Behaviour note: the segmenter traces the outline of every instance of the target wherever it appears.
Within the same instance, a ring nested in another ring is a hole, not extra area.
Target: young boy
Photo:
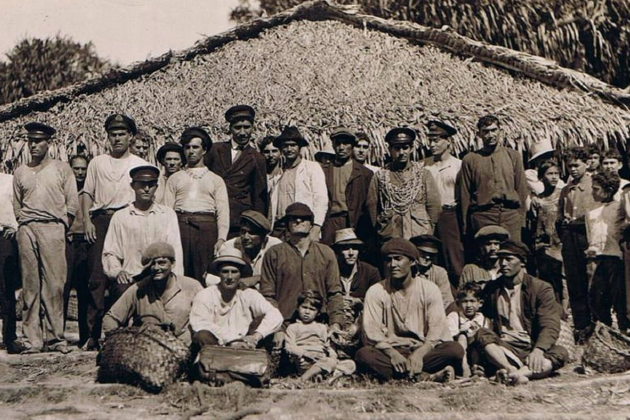
[[[589,268],[588,272],[592,274],[589,291],[589,303],[594,321],[599,321],[609,326],[612,326],[611,308],[615,311],[619,328],[622,332],[626,332],[629,325],[626,313],[626,294],[624,278],[624,269],[621,249],[619,245],[620,236],[619,202],[613,199],[619,188],[620,181],[617,174],[612,172],[603,172],[592,175],[592,194],[594,201],[599,204],[592,210],[588,212],[586,219],[588,246],[586,253],[589,263]]]
[[[458,310],[454,311],[447,315],[447,322],[449,329],[454,341],[456,341],[463,347],[467,354],[463,359],[462,365],[464,378],[471,376],[471,370],[469,362],[470,355],[467,350],[469,345],[474,341],[474,337],[477,331],[481,328],[486,328],[491,329],[491,321],[484,316],[479,310],[483,303],[481,296],[481,287],[475,283],[470,282],[463,285],[457,295],[456,299]]]
[[[321,380],[324,373],[331,374],[330,384],[344,374],[351,375],[357,369],[353,360],[345,360],[339,361],[334,351],[330,346],[328,331],[328,326],[317,321],[323,304],[323,298],[317,290],[306,290],[298,298],[297,320],[286,328],[285,349],[301,376],[299,381]]]

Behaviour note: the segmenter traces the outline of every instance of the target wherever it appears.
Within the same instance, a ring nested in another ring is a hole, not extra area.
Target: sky
[[[239,0],[0,0],[0,60],[6,60],[6,54],[19,41],[25,37],[51,37],[56,35],[69,36],[75,41],[85,43],[92,41],[99,56],[124,65],[162,54],[172,49],[176,51],[190,47],[199,39],[222,32],[234,26],[229,20],[229,11],[239,4]]]

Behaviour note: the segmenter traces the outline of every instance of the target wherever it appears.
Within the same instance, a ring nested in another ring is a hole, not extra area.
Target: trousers
[[[105,294],[108,288],[108,280],[103,271],[102,258],[103,248],[106,235],[113,215],[105,213],[100,213],[91,217],[91,219],[96,231],[96,240],[94,244],[89,245],[87,254],[88,264],[89,278],[88,282],[89,296],[87,303],[87,321],[89,337],[96,340],[100,339],[102,327],[102,319],[105,313]]]
[[[596,266],[589,290],[589,305],[591,309],[591,313],[594,320],[600,321],[608,326],[612,326],[611,310],[614,309],[617,318],[618,326],[621,331],[626,331],[630,325],[628,321],[626,306],[626,290],[625,286],[623,261],[619,258],[615,257],[599,257],[596,262]]]
[[[581,330],[589,326],[591,322],[591,314],[588,299],[588,289],[587,266],[585,251],[588,245],[585,226],[569,226],[560,232],[562,244],[562,254],[569,296],[569,301],[576,330]]]
[[[68,269],[67,280],[64,289],[64,318],[67,317],[69,299],[71,290],[75,289],[77,293],[79,336],[79,344],[81,345],[89,339],[89,330],[87,318],[87,310],[90,292],[88,286],[89,273],[88,260],[88,244],[82,236],[75,235],[72,240],[66,243],[66,257]]]
[[[435,236],[442,241],[442,254],[444,261],[444,266],[448,273],[452,286],[457,288],[459,279],[465,262],[464,257],[464,249],[462,241],[460,224],[457,210],[453,208],[451,209],[443,209],[439,217],[435,230]]]
[[[214,251],[214,247],[218,239],[218,229],[216,221],[216,216],[211,214],[197,214],[193,215],[184,213],[177,214],[182,243],[183,255],[183,262],[184,274],[189,277],[197,279],[203,283],[203,275],[213,257]]]
[[[16,304],[15,291],[20,288],[19,265],[19,260],[17,246],[15,239],[5,239],[0,233],[0,313],[2,321],[2,330],[3,342],[6,346],[16,340]]]

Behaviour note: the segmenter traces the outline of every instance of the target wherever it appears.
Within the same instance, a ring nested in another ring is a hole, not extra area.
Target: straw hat
[[[340,229],[335,232],[335,237],[333,247],[343,245],[347,245],[352,244],[361,245],[365,244],[357,236],[353,228],[343,228],[345,229]]]
[[[237,265],[241,270],[248,265],[243,259],[241,251],[235,248],[231,247],[224,247],[220,252],[215,258],[212,263],[214,269],[218,271],[220,265],[224,263],[232,263]]]
[[[527,160],[530,162],[540,156],[546,153],[553,152],[554,150],[550,138],[544,137],[532,142],[529,147],[529,151],[532,156]]]

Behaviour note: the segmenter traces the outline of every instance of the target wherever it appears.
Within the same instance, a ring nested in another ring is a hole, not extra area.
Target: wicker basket
[[[606,373],[618,373],[630,370],[630,339],[618,331],[598,322],[592,335],[589,339],[582,358],[582,363],[585,368],[591,368],[599,372]]]
[[[575,341],[573,331],[573,324],[563,320],[561,323],[561,327],[559,336],[556,344],[563,347],[567,350],[569,357],[568,363],[578,360],[579,356],[580,350]]]
[[[98,356],[97,363],[99,367],[98,374],[98,381],[108,383],[115,382],[136,385],[150,392],[159,392],[166,386],[184,375],[187,371],[190,361],[190,352],[188,347],[164,327],[157,325],[147,325],[140,327],[133,327],[117,329],[107,335]]]

